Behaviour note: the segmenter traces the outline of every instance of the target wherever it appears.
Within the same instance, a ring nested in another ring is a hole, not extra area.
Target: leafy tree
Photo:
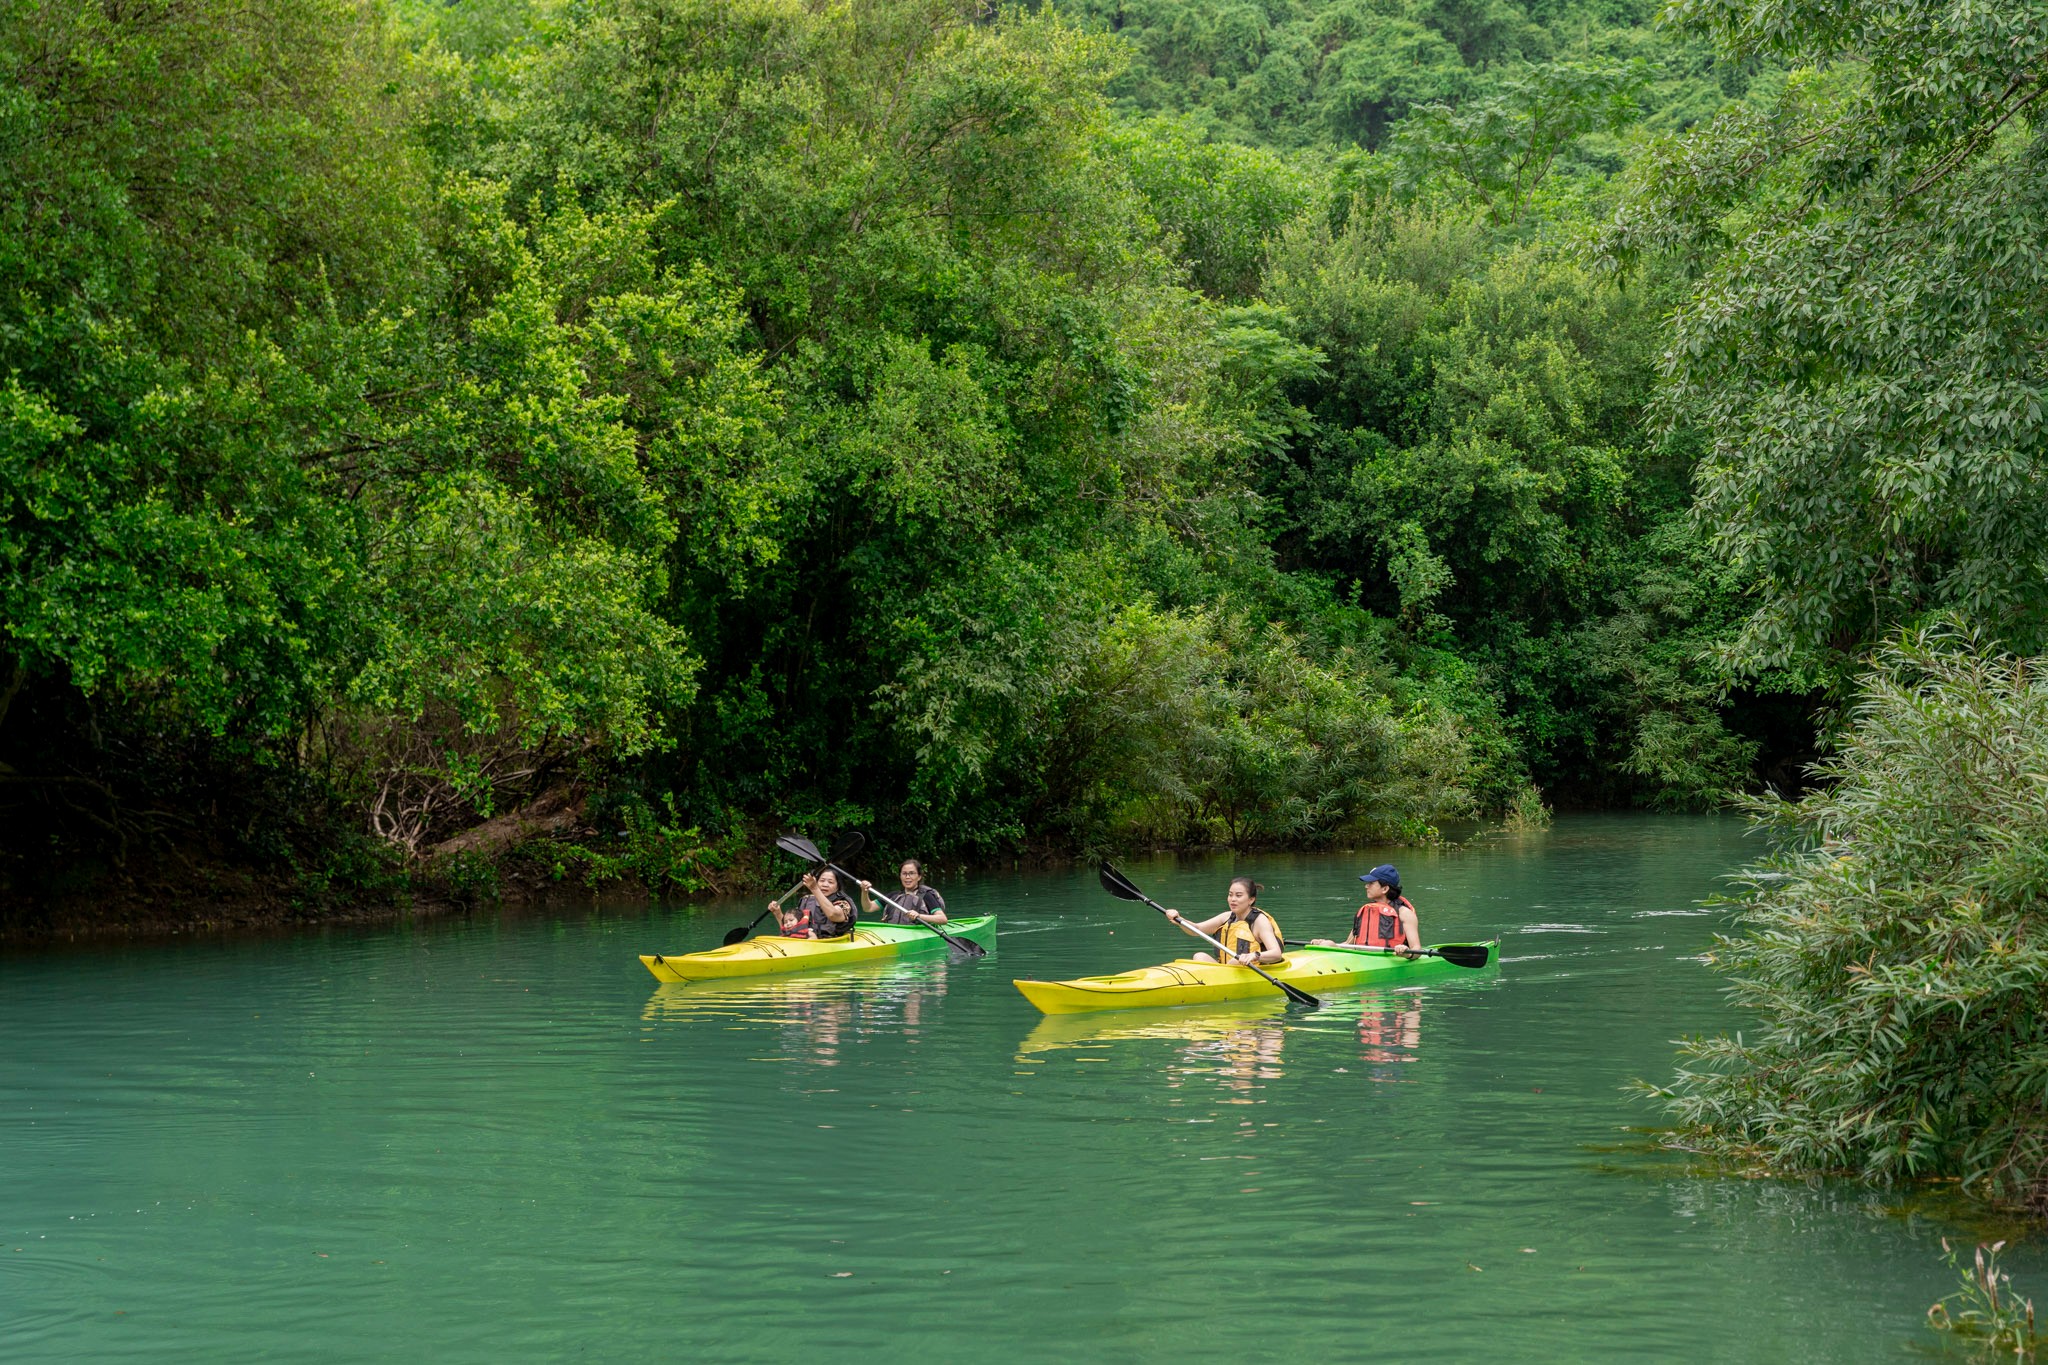
[[[1360,199],[1341,230],[1304,218],[1275,248],[1265,290],[1324,363],[1289,389],[1311,419],[1260,464],[1264,486],[1282,511],[1270,520],[1285,565],[1354,584],[1361,605],[1401,626],[1413,649],[1448,652],[1481,665],[1539,786],[1602,801],[1629,794],[1629,774],[1645,779],[1637,795],[1687,804],[1710,802],[1747,780],[1752,743],[1730,730],[1722,678],[1697,657],[1726,630],[1740,582],[1702,569],[1682,536],[1658,530],[1683,508],[1684,444],[1651,441],[1641,419],[1652,394],[1662,280],[1620,290],[1562,251],[1538,242],[1504,243],[1464,212]],[[1410,666],[1431,670],[1434,653],[1417,653]],[[1506,804],[1510,792],[1492,789],[1485,804]]]
[[[1561,153],[1590,131],[1618,132],[1641,117],[1640,99],[1650,77],[1645,63],[1559,61],[1498,77],[1459,105],[1437,103],[1421,106],[1401,123],[1391,148],[1398,168],[1394,184],[1411,195],[1431,179],[1447,179],[1471,193],[1496,222],[1515,222],[1543,183]]]
[[[65,714],[67,728],[8,732],[7,789],[104,794],[74,814],[96,828],[148,825],[179,776],[154,769],[163,761],[307,767],[414,851],[589,753],[632,754],[660,742],[662,706],[687,697],[693,664],[681,634],[656,613],[677,512],[693,516],[701,558],[745,552],[756,499],[735,465],[773,404],[737,342],[730,300],[704,277],[664,272],[647,254],[647,216],[556,213],[525,234],[506,223],[497,191],[457,179],[434,187],[402,124],[412,67],[384,30],[356,7],[196,6],[112,12],[31,8],[11,12],[4,39],[32,78],[15,92],[14,183],[0,244],[7,312],[0,405],[0,645],[15,713]],[[148,735],[190,736],[174,758]],[[395,783],[410,813],[386,820]]]
[[[1151,120],[1109,129],[1107,146],[1123,156],[1131,182],[1160,226],[1175,235],[1178,256],[1186,261],[1193,284],[1216,297],[1240,301],[1256,295],[1269,247],[1284,226],[1308,208],[1316,188],[1313,179],[1300,168],[1272,154],[1233,144],[1204,142],[1187,123]]]
[[[1936,5],[1798,5],[1761,12],[1681,4],[1677,17],[1737,55],[1806,68],[1777,95],[1654,147],[1615,221],[1610,246],[1623,261],[1676,251],[1707,264],[1666,348],[1670,417],[1714,435],[1698,476],[1698,513],[1722,551],[1755,586],[1756,606],[1732,648],[1733,660],[1752,668],[1794,665],[1844,675],[1870,641],[1927,613],[1955,609],[2024,649],[2042,641],[2048,588],[2042,556],[2044,416],[2039,370],[2048,221],[2035,103],[2048,67],[2048,31],[2037,5],[1959,11]]]

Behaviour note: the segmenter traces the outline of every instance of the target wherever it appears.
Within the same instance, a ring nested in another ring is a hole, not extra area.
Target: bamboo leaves
[[[1755,808],[1772,825],[1779,852],[1743,875],[1737,936],[1723,937],[1713,966],[1730,978],[1729,996],[1754,1022],[1739,1036],[1690,1040],[1675,1084],[1657,1091],[1681,1124],[1679,1143],[1728,1156],[1762,1156],[1783,1169],[1852,1172],[1875,1178],[1956,1175],[1984,1194],[2036,1203],[2048,1193],[2048,1021],[2038,1006],[2048,982],[2048,945],[2040,918],[2048,887],[2036,849],[2048,838],[2048,807],[2037,784],[2009,780],[2013,771],[2037,770],[2048,753],[2048,680],[2037,667],[1951,633],[1933,633],[1891,645],[1857,697],[1854,730],[1817,774],[1829,785],[1794,803],[1772,797]]]

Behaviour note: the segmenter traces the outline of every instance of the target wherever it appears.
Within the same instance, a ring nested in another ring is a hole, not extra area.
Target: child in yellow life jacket
[[[1386,949],[1410,958],[1422,947],[1415,908],[1402,894],[1399,874],[1395,866],[1382,864],[1359,878],[1366,883],[1367,901],[1355,915],[1352,936],[1343,942],[1347,945]],[[1329,939],[1313,939],[1310,946],[1337,946]]]
[[[1230,954],[1225,960],[1244,965],[1271,965],[1285,960],[1281,931],[1272,916],[1255,903],[1261,887],[1249,877],[1239,876],[1231,881],[1227,897],[1228,909],[1221,914],[1196,924],[1185,919],[1178,910],[1169,908],[1166,912],[1169,919],[1191,935],[1198,930],[1218,940]],[[1207,953],[1195,953],[1194,960],[1212,963],[1218,959]]]

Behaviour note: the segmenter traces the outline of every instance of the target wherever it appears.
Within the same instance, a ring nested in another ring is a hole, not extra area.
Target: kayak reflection
[[[1207,1009],[1195,1014],[1178,1010],[1046,1016],[1019,1045],[1018,1061],[1039,1060],[1033,1054],[1070,1050],[1088,1050],[1127,1041],[1167,1041],[1179,1044],[1177,1074],[1216,1076],[1227,1090],[1242,1093],[1261,1088],[1265,1081],[1283,1077],[1282,1056],[1288,1026],[1283,1001]]]
[[[1192,1011],[1176,1009],[1043,1016],[1018,1046],[1020,1059],[1034,1053],[1095,1046],[1102,1043],[1138,1039],[1161,1039],[1192,1043],[1210,1043],[1250,1026],[1279,1022],[1285,1014],[1285,1001],[1275,999]]]
[[[1404,992],[1396,995],[1365,1001],[1358,1023],[1358,1037],[1362,1047],[1359,1058],[1373,1068],[1416,1062],[1421,1040],[1422,999],[1420,992]],[[1383,1074],[1375,1074],[1375,1080],[1395,1079]]]
[[[1256,1090],[1263,1081],[1281,1078],[1284,1043],[1288,1031],[1355,1033],[1360,1046],[1358,1055],[1375,1081],[1402,1080],[1395,1068],[1419,1059],[1424,995],[1420,990],[1405,990],[1336,1002],[1313,1016],[1289,1015],[1279,1000],[1187,1011],[1175,1009],[1044,1016],[1020,1042],[1016,1060],[1032,1063],[1061,1050],[1099,1050],[1114,1044],[1153,1041],[1177,1042],[1183,1072],[1215,1075],[1232,1091]]]
[[[936,1008],[948,991],[949,975],[944,962],[892,963],[836,971],[829,975],[753,978],[724,982],[658,985],[643,1010],[644,1021],[783,1031],[787,1047],[822,1065],[835,1065],[841,1048],[861,1033],[880,1032],[915,1038],[927,1022],[936,1022]]]

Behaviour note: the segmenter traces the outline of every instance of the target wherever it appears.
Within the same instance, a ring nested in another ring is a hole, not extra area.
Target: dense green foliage
[[[1184,115],[1211,138],[1284,148],[1379,147],[1410,113],[1436,105],[1463,118],[1528,88],[1530,68],[1610,67],[1654,62],[1656,122],[1676,128],[1710,114],[1726,96],[1746,92],[1754,65],[1717,63],[1708,45],[1675,43],[1650,27],[1658,6],[1642,2],[1514,4],[1513,0],[1114,0],[1069,0],[1062,8],[1087,26],[1115,33],[1128,44],[1133,60],[1108,88],[1117,105],[1134,113]],[[1566,152],[1595,162],[1613,148],[1597,142]]]
[[[1796,3],[1757,9],[1681,3],[1675,14],[1730,53],[1793,66],[1781,90],[1646,152],[1607,240],[1623,264],[1680,257],[1700,272],[1666,345],[1664,407],[1671,424],[1711,434],[1696,480],[1695,521],[1750,592],[1751,608],[1722,651],[1735,668],[1790,671],[1857,691],[1816,795],[1763,809],[1780,853],[1750,873],[1740,922],[1750,931],[1718,955],[1735,1001],[1753,1016],[1738,1037],[1696,1041],[1668,1100],[1688,1143],[1789,1169],[1961,1177],[1976,1192],[2048,1209],[2048,1146],[2041,1108],[2048,1044],[2039,908],[2044,894],[2042,665],[2005,652],[2039,650],[2048,616],[2044,571],[2043,272],[2048,246],[2041,126],[2031,110],[2048,84],[2048,15],[2039,4],[1986,7]]]
[[[1583,249],[1632,125],[1679,126],[1741,86],[1700,52],[1660,45],[1632,16],[1476,8],[1120,11],[895,0],[817,9],[781,0],[239,5],[203,1],[113,7],[22,4],[1,18],[0,200],[0,785],[10,886],[143,851],[266,867],[302,887],[493,845],[451,838],[528,802],[558,813],[556,866],[699,881],[759,822],[870,823],[887,840],[955,850],[1428,838],[1448,818],[1539,813],[1541,800],[1701,802],[1743,783],[1783,730],[1704,660],[1738,615],[1740,588],[1683,514],[1694,437],[1646,433],[1661,317],[1679,275],[1651,267],[1623,286],[1588,269]],[[1272,95],[1307,43],[1324,51],[1295,96]]]
[[[1797,4],[1753,13],[1714,5],[1680,6],[1691,23],[1734,50],[1804,67],[1778,96],[1652,148],[1610,241],[1625,260],[1658,250],[1712,263],[1677,323],[1668,358],[1672,415],[1715,436],[1699,477],[1700,517],[1759,596],[1734,652],[1752,666],[1840,667],[1888,629],[1930,611],[1960,610],[2023,649],[2042,644],[2048,589],[2041,490],[2048,439],[2039,356],[2048,319],[2039,302],[2048,264],[2047,147],[2029,113],[2048,79],[2048,14],[2036,3],[1958,11],[1946,5]]]
[[[1934,637],[1887,648],[1851,707],[1856,725],[1820,770],[1829,785],[1796,802],[1773,798],[1758,808],[1780,851],[1747,873],[1738,923],[1746,933],[1722,939],[1714,965],[1730,976],[1732,998],[1755,1018],[1739,1037],[1694,1040],[1676,1085],[1662,1092],[1701,1148],[1803,1170],[1851,1170],[1878,1177],[1957,1174],[1981,1191],[2041,1204],[2048,1199],[2048,1048],[2048,949],[2039,924],[2048,893],[2048,681],[2039,664]]]

